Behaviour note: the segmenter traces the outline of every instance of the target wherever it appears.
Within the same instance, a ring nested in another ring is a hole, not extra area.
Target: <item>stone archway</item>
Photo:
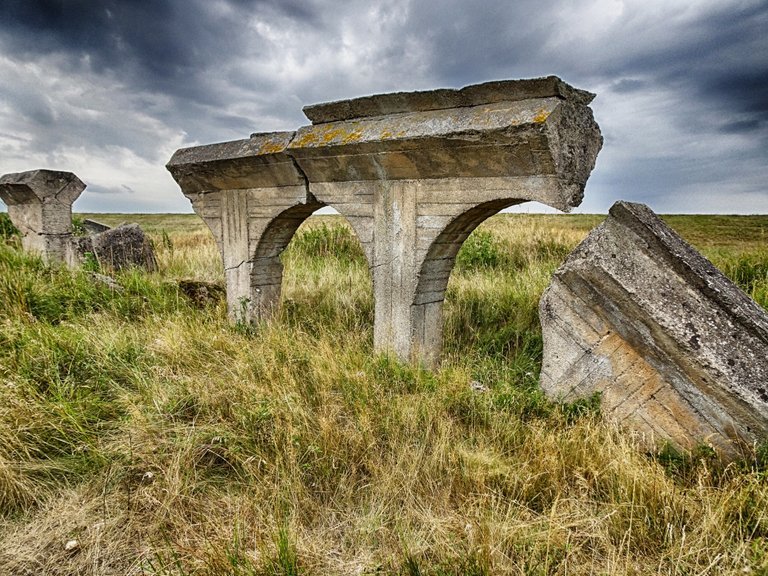
[[[404,360],[421,360],[434,365],[440,353],[442,297],[459,247],[473,229],[489,216],[514,203],[535,200],[565,211],[579,204],[603,140],[588,105],[594,95],[572,87],[553,76],[530,80],[492,82],[461,89],[379,95],[305,107],[304,112],[313,123],[291,132],[253,134],[250,139],[177,150],[167,167],[197,211],[208,223],[221,249],[226,273],[228,306],[232,320],[254,321],[277,305],[282,269],[276,255],[287,244],[301,220],[322,204],[336,208],[351,223],[366,253],[373,278],[375,306],[374,345],[377,350],[391,352]]]
[[[280,256],[290,242],[298,228],[311,214],[325,205],[319,203],[307,203],[294,206],[285,210],[271,221],[260,236],[253,259],[250,281],[251,299],[251,310],[249,314],[250,318],[267,319],[275,313],[279,306],[282,287],[283,269],[283,264]]]

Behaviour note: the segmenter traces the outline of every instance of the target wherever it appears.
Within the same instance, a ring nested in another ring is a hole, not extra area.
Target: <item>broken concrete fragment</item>
[[[190,301],[196,308],[203,308],[209,305],[218,303],[221,300],[225,299],[226,293],[224,285],[216,283],[192,279],[183,279],[178,281],[178,288]]]
[[[19,173],[11,173],[0,177],[0,197],[7,206],[9,216],[22,235],[22,245],[25,250],[39,252],[46,261],[64,261],[68,259],[68,250],[72,229],[71,206],[87,186],[71,172],[44,170],[35,170]]]
[[[95,234],[106,231],[111,229],[111,226],[102,223],[94,220],[88,219],[83,219],[81,223],[83,230],[88,234]]]
[[[578,246],[556,272],[539,305],[545,346],[540,385],[550,397],[571,401],[598,392],[602,394],[602,412],[606,418],[627,425],[642,434],[649,443],[668,441],[680,448],[691,449],[704,442],[730,458],[739,454],[742,446],[768,438],[768,314],[658,218],[647,206],[619,201],[611,208],[609,217]]]
[[[88,254],[92,254],[101,269],[108,270],[119,270],[133,266],[142,267],[149,271],[156,271],[157,265],[152,245],[138,224],[125,224],[90,236],[72,239],[73,256],[71,264],[82,263],[88,258]]]

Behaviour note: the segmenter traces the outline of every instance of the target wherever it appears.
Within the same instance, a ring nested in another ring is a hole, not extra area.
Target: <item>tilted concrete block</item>
[[[22,246],[27,250],[39,252],[47,261],[66,261],[72,229],[72,204],[87,186],[71,172],[44,170],[36,170],[26,172],[7,174],[0,178],[0,197],[7,206],[10,218],[22,234]]]
[[[650,443],[667,441],[687,450],[705,442],[726,456],[736,456],[745,444],[768,438],[768,314],[644,205],[618,201],[611,209],[609,217],[578,246],[556,272],[539,305],[545,347],[540,385],[550,397],[571,401],[601,392],[603,416],[640,432]]]

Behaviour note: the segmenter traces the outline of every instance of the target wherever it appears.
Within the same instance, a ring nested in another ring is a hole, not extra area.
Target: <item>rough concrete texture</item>
[[[81,223],[83,229],[86,233],[91,234],[95,234],[106,231],[111,229],[112,227],[102,223],[94,220],[88,219],[83,219]]]
[[[22,245],[25,250],[39,252],[46,261],[67,261],[72,228],[71,206],[87,186],[72,173],[48,170],[35,170],[26,172],[6,174],[0,178],[0,197],[7,206],[9,216],[22,235]]]
[[[307,106],[302,110],[313,124],[410,112],[467,107],[485,104],[544,98],[555,96],[587,105],[594,99],[594,94],[573,88],[554,75],[536,79],[496,81],[465,87],[461,89],[441,89],[426,91],[391,93]]]
[[[540,384],[549,396],[570,401],[599,392],[602,396],[602,412],[606,418],[625,424],[642,434],[650,445],[665,440],[687,450],[706,442],[725,456],[735,456],[745,444],[768,438],[768,314],[643,205],[617,201],[604,223],[597,227],[556,272],[539,305],[545,346]]]
[[[84,262],[90,253],[93,256],[101,269],[106,270],[119,270],[133,266],[142,268],[152,271],[156,270],[157,266],[152,245],[138,224],[124,224],[89,236],[72,238],[72,256],[70,264],[74,265]]]
[[[433,365],[438,359],[441,345],[443,296],[459,247],[477,225],[503,208],[532,199],[565,211],[579,204],[603,140],[588,105],[593,96],[552,77],[541,79],[495,82],[453,90],[380,95],[305,108],[313,124],[291,132],[253,134],[250,139],[178,150],[167,166],[198,214],[208,223],[221,250],[225,267],[229,314],[234,321],[255,321],[269,316],[279,304],[282,269],[279,256],[302,221],[321,206],[331,206],[346,217],[358,235],[371,267],[376,305],[375,348],[394,351],[401,359],[421,359]]]

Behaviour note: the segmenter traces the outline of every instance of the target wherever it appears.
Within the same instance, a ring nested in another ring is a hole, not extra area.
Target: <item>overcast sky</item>
[[[291,130],[308,123],[301,111],[303,105],[383,92],[465,86],[483,81],[557,75],[573,85],[598,94],[592,105],[606,141],[588,185],[580,212],[605,212],[617,198],[643,202],[663,213],[768,213],[768,2],[761,0],[384,0],[3,0],[0,15],[0,174],[42,168],[72,171],[89,185],[74,209],[107,212],[188,212],[190,205],[164,167],[176,148],[243,138],[256,131]]]

